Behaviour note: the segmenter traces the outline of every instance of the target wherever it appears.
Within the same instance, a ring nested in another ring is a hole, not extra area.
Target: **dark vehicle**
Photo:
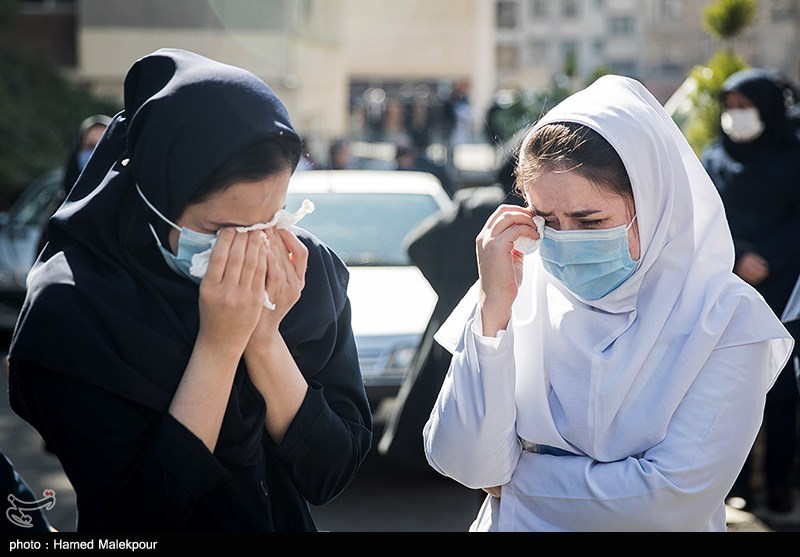
[[[0,214],[0,333],[9,334],[15,326],[18,314],[25,297],[27,275],[38,254],[39,244],[46,222],[63,200],[63,193],[61,184],[63,173],[62,169],[55,169],[42,176],[27,186],[7,212]]]

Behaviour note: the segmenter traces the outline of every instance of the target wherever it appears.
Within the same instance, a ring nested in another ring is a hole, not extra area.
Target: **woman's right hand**
[[[501,205],[492,215],[477,237],[476,242],[479,276],[479,304],[482,312],[483,334],[488,337],[496,337],[498,332],[506,328],[511,316],[511,308],[517,296],[522,277],[523,255],[514,248],[514,241],[523,236],[536,240],[540,238],[533,219],[534,215],[532,210],[522,207],[510,205]]]
[[[264,288],[267,266],[265,234],[261,231],[253,231],[246,233],[238,233],[232,228],[224,228],[220,233],[211,253],[207,272],[200,284],[199,309],[200,313],[200,328],[199,337],[235,351],[237,356],[241,355],[261,316],[264,299]]]
[[[758,286],[768,278],[770,273],[769,265],[768,261],[756,252],[746,252],[735,262],[734,273],[752,286]]]

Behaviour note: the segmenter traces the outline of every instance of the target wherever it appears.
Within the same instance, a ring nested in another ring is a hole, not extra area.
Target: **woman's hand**
[[[268,229],[267,234],[269,242],[266,251],[267,267],[266,280],[260,284],[262,301],[265,287],[271,301],[276,307],[272,310],[264,308],[257,325],[244,351],[244,356],[250,380],[266,401],[265,428],[276,444],[281,441],[300,407],[308,389],[308,385],[279,332],[279,324],[298,300],[305,285],[305,276],[308,259],[308,249],[291,231],[284,229]]]
[[[262,232],[237,233],[232,227],[221,231],[211,253],[207,272],[200,284],[199,306],[200,314],[200,328],[199,337],[235,351],[241,356],[248,341],[257,325],[262,312],[264,295],[264,286],[267,270],[267,251],[266,238]]]
[[[262,284],[262,299],[264,288],[268,294],[271,301],[276,307],[272,310],[264,309],[253,337],[253,341],[258,341],[268,335],[278,333],[278,327],[285,316],[298,300],[305,285],[305,277],[308,259],[308,249],[289,229],[269,229],[266,231],[268,242],[266,252],[267,267],[266,280]]]
[[[210,256],[208,269],[200,284],[199,304],[200,324],[198,336],[190,359],[169,408],[170,413],[201,440],[211,452],[215,449],[237,366],[262,313],[267,250],[264,236],[261,232],[237,233],[229,227],[221,231]]]
[[[757,253],[753,252],[746,252],[736,262],[734,269],[735,273],[752,286],[756,286],[762,283],[768,277],[770,272],[769,267],[769,263],[761,256]]]
[[[483,335],[494,338],[499,331],[506,328],[511,316],[511,307],[517,296],[519,284],[522,280],[522,272],[523,254],[514,249],[514,241],[523,236],[536,240],[540,238],[533,219],[534,214],[530,209],[508,205],[501,205],[492,215],[477,237],[476,244],[480,284],[479,289],[479,303],[482,311]]]

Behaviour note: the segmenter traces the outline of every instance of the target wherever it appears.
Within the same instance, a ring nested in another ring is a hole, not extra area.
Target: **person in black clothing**
[[[452,198],[455,193],[453,182],[444,166],[435,162],[426,156],[420,151],[419,147],[413,144],[399,143],[396,147],[395,159],[396,165],[396,169],[402,171],[417,171],[430,173],[437,178],[448,195]]]
[[[76,140],[70,150],[64,165],[64,174],[62,183],[65,196],[75,183],[81,172],[85,167],[94,149],[111,121],[109,116],[102,114],[98,114],[87,117],[81,122]]]
[[[524,205],[524,200],[514,192],[514,169],[516,157],[512,152],[499,170],[495,184],[456,190],[452,209],[432,215],[410,231],[405,241],[410,259],[420,270],[437,294],[438,299],[409,372],[402,385],[378,444],[378,451],[390,462],[407,470],[422,471],[431,470],[424,453],[422,431],[437,397],[450,364],[451,354],[434,340],[433,336],[461,299],[478,278],[475,242],[478,234],[491,214],[502,204]]]
[[[702,155],[703,164],[720,192],[727,213],[735,248],[735,273],[758,290],[776,314],[781,315],[800,272],[800,184],[800,138],[788,120],[783,86],[775,80],[775,72],[754,68],[735,73],[724,84],[722,101],[724,105],[721,136]],[[793,507],[793,477],[798,438],[796,427],[799,395],[795,381],[793,363],[791,359],[767,396],[763,428],[765,443],[764,474],[767,486],[767,504],[770,511],[789,513]],[[752,506],[751,493],[753,458],[751,454],[730,494],[731,501],[741,506]],[[787,325],[796,340],[798,332]]]
[[[299,216],[283,210],[290,178],[301,155],[301,142],[281,101],[265,83],[250,72],[179,49],[161,49],[136,61],[125,78],[125,109],[116,115],[70,194],[49,223],[49,242],[31,271],[27,296],[9,348],[9,394],[12,410],[36,428],[59,459],[77,495],[78,531],[317,531],[309,505],[322,505],[341,494],[356,474],[372,443],[372,420],[357,357],[347,293],[348,271],[340,258],[317,238],[295,225]]]

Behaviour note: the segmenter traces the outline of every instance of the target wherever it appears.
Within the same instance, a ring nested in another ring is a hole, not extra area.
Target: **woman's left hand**
[[[270,229],[266,230],[268,240],[267,253],[267,270],[265,288],[271,301],[276,307],[272,310],[263,308],[260,320],[251,338],[257,338],[276,333],[281,322],[289,311],[299,299],[305,284],[305,277],[308,259],[308,249],[292,232],[286,229]]]

